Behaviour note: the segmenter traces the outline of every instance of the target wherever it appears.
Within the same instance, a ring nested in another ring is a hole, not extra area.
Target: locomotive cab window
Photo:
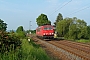
[[[44,30],[52,30],[54,28],[50,27],[44,27]]]

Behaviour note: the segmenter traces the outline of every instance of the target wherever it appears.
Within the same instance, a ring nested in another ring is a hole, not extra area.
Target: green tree
[[[63,20],[58,22],[56,28],[57,31],[60,35],[65,37],[66,38],[75,39],[79,39],[83,38],[84,39],[88,38],[87,24],[84,20],[77,19],[76,17],[72,18],[66,18]]]
[[[59,36],[64,36],[68,33],[70,24],[72,23],[72,19],[70,18],[66,18],[63,20],[58,22],[56,28],[57,33],[58,31]]]
[[[48,20],[47,15],[43,14],[41,14],[41,16],[40,14],[38,18],[36,18],[37,25],[40,26],[47,24],[51,24],[51,22],[52,21]]]
[[[0,19],[0,30],[6,31],[7,25],[8,24],[4,23],[4,21]]]
[[[64,33],[65,29],[64,31],[65,27],[65,24],[63,24],[67,21],[61,21],[57,23],[56,30],[58,32],[58,36],[64,36]]]
[[[25,32],[23,28],[23,26],[19,26],[16,31],[18,36],[21,38],[24,38],[26,36]]]
[[[90,40],[90,25],[88,26],[87,27],[88,37]]]
[[[76,40],[74,39],[77,39],[77,29],[76,24],[73,24],[69,26],[69,32],[68,30],[69,36],[68,38]]]
[[[78,32],[78,38],[80,39],[81,38],[85,38],[83,39],[87,38],[88,34],[87,27],[87,23],[83,20],[77,19],[76,24],[77,24]]]
[[[58,22],[63,20],[63,17],[61,13],[59,13],[57,17],[55,23],[54,21],[55,27]]]
[[[20,31],[24,31],[23,26],[19,26],[16,31],[18,34]]]

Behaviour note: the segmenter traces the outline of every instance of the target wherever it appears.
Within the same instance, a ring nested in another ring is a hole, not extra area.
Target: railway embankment
[[[57,40],[59,41],[55,40],[51,40],[45,41],[41,39],[36,38],[38,37],[33,36],[32,38],[35,42],[36,43],[41,45],[47,52],[47,54],[48,52],[50,56],[51,54],[51,56],[60,60],[90,60],[90,45],[80,43],[74,42],[63,40]]]

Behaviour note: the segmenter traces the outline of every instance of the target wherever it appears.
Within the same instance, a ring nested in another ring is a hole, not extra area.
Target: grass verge
[[[74,40],[77,42],[86,43],[90,43],[90,40],[86,40],[82,39],[80,40]]]
[[[38,46],[40,45],[37,45],[31,41],[29,42],[25,39],[23,39],[22,42],[21,46],[15,50],[8,52],[7,52],[3,54],[0,53],[0,60],[50,60],[50,59],[43,49],[40,47]]]

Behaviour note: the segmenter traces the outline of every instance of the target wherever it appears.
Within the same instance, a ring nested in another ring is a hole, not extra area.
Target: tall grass
[[[80,40],[74,40],[77,42],[88,43],[90,43],[90,40],[86,40],[82,39]]]
[[[21,47],[20,47],[15,50],[8,52],[7,52],[3,54],[0,53],[0,60],[50,60],[50,59],[42,48],[39,47],[39,45],[37,45],[31,41],[32,42],[29,42],[25,39],[23,40],[22,41]]]
[[[22,56],[25,56],[22,58],[27,58],[27,60],[28,60],[28,57],[30,60],[30,57],[34,59],[32,60],[50,60],[46,53],[44,53],[46,52],[41,49],[43,48],[41,48],[37,45],[32,42],[33,41],[29,42],[25,40],[23,40],[22,45],[22,52],[23,52]]]

